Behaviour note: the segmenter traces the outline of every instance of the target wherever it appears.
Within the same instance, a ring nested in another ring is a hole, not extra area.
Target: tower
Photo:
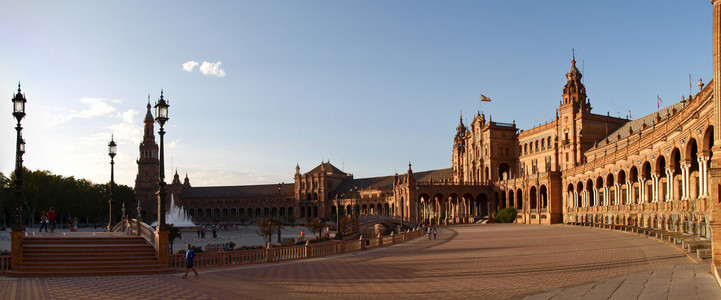
[[[558,165],[563,169],[571,168],[581,163],[581,139],[583,135],[582,131],[583,127],[581,121],[584,114],[590,114],[592,107],[586,97],[586,90],[581,80],[582,76],[581,72],[576,68],[575,53],[571,62],[572,66],[566,74],[567,81],[563,89],[562,101],[558,109],[559,123],[558,133],[559,147],[559,161]]]
[[[136,178],[134,191],[136,201],[139,201],[143,209],[143,217],[149,221],[147,218],[155,215],[157,210],[157,198],[155,194],[158,189],[158,172],[159,168],[158,149],[158,145],[155,140],[154,131],[154,119],[151,112],[150,100],[148,100],[146,115],[144,121],[144,133],[143,140],[139,147],[139,157],[137,161],[138,169],[138,173]]]
[[[465,137],[467,129],[463,122],[462,116],[461,114],[459,124],[457,127],[457,132],[454,138],[453,152],[452,157],[452,167],[453,165],[452,176],[454,181],[463,181],[464,173],[464,166],[463,161],[465,150]]]

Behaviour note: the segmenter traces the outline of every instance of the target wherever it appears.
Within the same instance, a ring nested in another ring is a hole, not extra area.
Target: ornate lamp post
[[[279,214],[279,209],[277,213],[278,221],[278,222],[277,242],[280,243],[281,243],[281,228],[280,224],[281,220]],[[281,202],[280,199],[282,184],[284,183],[279,183],[278,186],[277,191],[278,189],[278,204],[282,203]]]
[[[16,144],[16,157],[15,180],[15,188],[14,193],[15,199],[14,206],[14,220],[12,228],[12,232],[20,232],[24,231],[24,227],[22,223],[23,188],[22,184],[23,176],[22,157],[25,151],[25,143],[21,133],[22,129],[21,125],[21,121],[25,115],[25,105],[26,101],[25,97],[21,92],[20,84],[18,84],[18,90],[12,99],[13,105],[13,115],[17,120],[17,124],[16,128],[17,133]]]
[[[337,231],[335,239],[340,240],[342,240],[342,231],[340,219],[341,219],[341,210],[340,201],[343,196],[342,194],[336,194],[336,210],[337,224],[336,222]]]
[[[108,145],[108,154],[111,159],[110,166],[111,164],[111,177],[109,191],[109,199],[108,203],[109,205],[109,214],[108,233],[112,230],[113,223],[112,225],[112,205],[114,198],[113,194],[114,178],[114,157],[117,152],[117,146],[112,136],[111,137],[111,141]]]
[[[165,189],[166,184],[164,180],[164,135],[165,133],[163,125],[168,121],[168,110],[169,104],[165,101],[162,89],[160,98],[154,107],[156,108],[156,116],[155,120],[160,126],[159,134],[160,138],[159,159],[159,170],[158,181],[159,189],[157,193],[158,197],[158,223],[156,231],[167,231],[165,220],[165,206],[167,193]]]

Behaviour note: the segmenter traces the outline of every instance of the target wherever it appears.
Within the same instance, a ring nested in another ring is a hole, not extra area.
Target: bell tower
[[[158,172],[159,168],[158,149],[158,145],[155,140],[154,131],[154,119],[151,112],[150,100],[148,98],[147,110],[144,122],[144,133],[143,140],[139,147],[139,157],[137,161],[138,169],[138,173],[136,178],[134,191],[136,201],[139,201],[144,212],[143,218],[147,220],[156,215],[157,207],[157,198],[155,194],[158,189]]]
[[[575,166],[582,163],[581,142],[583,135],[583,131],[582,120],[584,115],[590,114],[592,108],[589,101],[587,100],[585,87],[581,81],[582,75],[576,66],[575,53],[572,54],[571,67],[566,74],[567,81],[563,89],[562,100],[559,106],[557,113],[559,117],[558,138],[559,144],[559,161],[558,165],[564,170]]]

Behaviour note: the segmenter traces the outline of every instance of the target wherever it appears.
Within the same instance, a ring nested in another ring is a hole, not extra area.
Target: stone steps
[[[160,263],[155,254],[155,249],[142,238],[115,233],[78,233],[61,235],[55,234],[31,235],[23,238],[23,264],[6,273],[10,276],[86,276],[109,275],[152,274],[174,272],[168,266]]]

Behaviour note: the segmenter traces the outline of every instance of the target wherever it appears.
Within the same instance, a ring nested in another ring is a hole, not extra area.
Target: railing
[[[0,256],[0,273],[4,273],[9,270],[10,270],[11,262],[11,256]]]
[[[195,257],[194,263],[196,267],[204,268],[215,267],[221,267],[235,265],[245,265],[261,263],[287,261],[315,257],[358,251],[405,242],[424,235],[424,230],[418,229],[412,231],[384,237],[364,238],[357,240],[337,241],[333,242],[285,247],[236,251],[198,253]],[[171,254],[169,257],[169,266],[172,268],[181,269],[185,269],[185,258],[184,254]]]
[[[142,222],[142,218],[139,223],[137,219],[133,219],[132,224],[133,225],[128,225],[127,220],[123,220],[112,227],[112,232],[123,232],[129,235],[140,236],[150,243],[155,248],[155,233],[154,229],[144,222]],[[132,227],[128,229],[128,226]]]

